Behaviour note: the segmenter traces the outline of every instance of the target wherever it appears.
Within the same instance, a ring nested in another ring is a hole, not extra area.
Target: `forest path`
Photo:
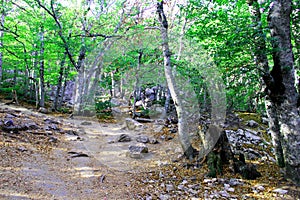
[[[178,152],[179,147],[175,139],[171,142],[163,142],[159,144],[148,144],[150,154],[141,159],[134,159],[127,156],[128,146],[136,143],[134,138],[142,133],[134,131],[130,131],[123,129],[121,124],[113,123],[100,123],[94,120],[83,119],[77,118],[73,119],[55,118],[62,122],[62,128],[68,128],[72,127],[77,130],[78,136],[74,136],[67,134],[57,134],[59,143],[58,141],[56,145],[48,147],[40,147],[33,143],[25,143],[21,141],[10,141],[5,138],[0,138],[1,149],[0,153],[2,160],[0,167],[0,199],[48,199],[52,200],[85,199],[134,199],[135,191],[130,184],[138,173],[154,170],[159,166],[161,162],[165,162],[175,155],[174,153],[170,154],[170,152]],[[28,116],[33,115],[41,119],[52,116],[39,113],[35,111],[24,108],[4,105],[0,102],[0,108],[3,110],[8,109],[17,110]],[[121,134],[126,134],[134,139],[130,142],[108,142],[116,139]],[[70,153],[72,152],[87,154],[87,157],[77,157]],[[82,125],[82,122],[88,122],[88,125]]]
[[[128,155],[128,146],[137,144],[135,138],[142,135],[144,136],[151,137],[151,134],[146,131],[140,132],[139,131],[127,130],[123,122],[115,123],[100,123],[96,121],[87,121],[91,124],[85,126],[81,125],[84,120],[79,118],[75,119],[66,119],[66,121],[75,125],[80,129],[84,130],[85,134],[81,134],[80,136],[84,140],[74,143],[81,143],[87,153],[105,165],[112,169],[119,171],[128,171],[132,173],[147,171],[154,169],[162,163],[172,158],[174,158],[182,151],[176,138],[169,142],[160,141],[160,144],[147,144],[149,152],[139,159],[130,158]],[[132,140],[128,142],[118,142],[116,141],[121,134],[127,134]]]

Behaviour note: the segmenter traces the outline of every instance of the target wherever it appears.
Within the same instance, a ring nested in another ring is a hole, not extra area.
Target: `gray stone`
[[[6,114],[5,118],[15,118],[15,116],[11,114],[7,113],[9,114]]]
[[[156,133],[162,133],[163,132],[163,128],[166,126],[159,124],[154,124],[153,127],[153,131]]]
[[[151,138],[149,141],[150,144],[158,144],[159,143],[155,138]]]
[[[148,152],[148,147],[144,144],[142,143],[138,143],[140,144],[130,145],[129,148],[130,153],[148,153],[149,151]]]
[[[256,188],[255,189],[259,191],[264,191],[265,189],[262,185],[258,185],[254,187]]]
[[[230,196],[230,194],[226,191],[219,191],[219,193],[222,197],[229,198]]]
[[[170,199],[170,195],[166,194],[160,194],[159,199],[162,200],[166,200]]]
[[[92,122],[87,121],[83,121],[83,123],[82,121],[80,125],[92,125]]]
[[[166,187],[166,191],[169,192],[174,191],[174,186],[171,184],[167,184]]]
[[[4,121],[4,125],[7,126],[13,126],[14,124],[12,119],[5,119]]]
[[[248,139],[253,140],[256,142],[258,142],[262,141],[261,137],[257,136],[257,132],[253,132],[253,131],[246,130],[245,133],[245,135]]]
[[[45,123],[50,124],[59,124],[59,122],[54,119],[49,118],[45,118],[44,121]],[[37,115],[36,117],[38,117]]]
[[[150,139],[146,136],[140,135],[142,136],[138,136],[136,139],[137,142],[145,143],[149,143],[150,141]]]
[[[269,121],[268,118],[263,117],[261,121],[262,121],[262,124],[268,125]]]
[[[32,122],[24,124],[28,129],[35,129],[33,130],[39,129],[39,127],[35,122]]]
[[[259,126],[259,125],[256,121],[252,120],[250,120],[247,122],[247,126],[252,127],[250,128],[255,128]]]
[[[53,136],[52,135],[49,139],[49,143],[50,142],[56,143],[58,140],[58,138]]]
[[[126,126],[129,130],[142,131],[146,129],[146,125],[145,127],[142,123],[140,123],[135,120],[130,118],[126,118],[125,120]]]
[[[279,188],[275,189],[271,192],[276,193],[277,193],[282,195],[288,193],[288,190],[280,189],[282,188]]]
[[[38,110],[38,112],[45,114],[48,114],[49,113],[48,109],[44,108],[45,107],[40,107]]]
[[[122,134],[118,137],[117,142],[130,142],[132,140],[130,136],[126,134]]]
[[[242,185],[245,184],[241,181],[237,179],[233,178],[231,178],[228,183],[231,187],[232,186]]]

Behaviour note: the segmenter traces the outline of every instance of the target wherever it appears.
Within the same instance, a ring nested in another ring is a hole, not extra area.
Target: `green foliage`
[[[260,90],[261,80],[255,64],[252,53],[253,45],[253,29],[251,26],[251,17],[249,12],[247,3],[242,1],[236,2],[224,1],[210,2],[206,1],[202,2],[192,1],[190,7],[187,8],[189,13],[188,17],[196,21],[188,31],[188,36],[197,38],[201,46],[213,55],[213,59],[217,66],[223,75],[223,79],[227,88],[227,100],[229,109],[242,110],[255,110],[263,107],[257,103],[257,99],[261,97]]]

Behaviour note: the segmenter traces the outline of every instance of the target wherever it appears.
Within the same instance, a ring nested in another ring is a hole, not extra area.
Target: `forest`
[[[232,199],[300,199],[300,0],[65,0],[1,0],[0,41],[0,199]]]

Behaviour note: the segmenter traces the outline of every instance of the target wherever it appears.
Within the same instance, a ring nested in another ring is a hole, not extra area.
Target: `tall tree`
[[[179,91],[177,88],[175,78],[172,72],[171,56],[171,52],[169,46],[168,27],[168,23],[167,19],[165,15],[163,6],[164,2],[159,0],[157,3],[157,8],[158,20],[160,24],[160,29],[162,42],[162,46],[164,61],[164,66],[165,74],[169,90],[170,90],[171,96],[175,104],[176,110],[178,117],[178,134],[181,145],[185,155],[188,158],[193,158],[196,151],[193,147],[190,141],[189,135],[187,131],[188,130],[187,117],[186,113],[183,109],[183,103],[179,95]]]
[[[5,5],[4,0],[2,0],[1,3],[1,11],[0,15],[1,13],[0,20],[0,81],[2,81],[2,73],[3,57],[3,49],[2,51],[3,45],[3,35],[4,31],[3,30],[5,18]]]
[[[45,79],[44,74],[45,68],[44,53],[45,47],[44,34],[44,26],[42,23],[40,27],[39,38],[40,45],[39,48],[40,48],[39,55],[39,97],[40,95],[39,102],[39,106],[41,107],[45,107]],[[44,18],[43,14],[42,13],[42,18]]]
[[[271,113],[270,118],[279,128],[279,138],[283,150],[285,170],[286,176],[300,185],[300,144],[299,146],[300,138],[300,124],[299,105],[297,105],[299,94],[296,89],[294,62],[294,58],[291,41],[291,29],[290,25],[291,21],[292,4],[292,0],[274,0],[271,5],[268,17],[268,22],[272,39],[272,56],[274,65],[271,71],[270,76],[264,79],[269,93],[268,93],[271,103],[269,106],[273,108],[275,113]]]

